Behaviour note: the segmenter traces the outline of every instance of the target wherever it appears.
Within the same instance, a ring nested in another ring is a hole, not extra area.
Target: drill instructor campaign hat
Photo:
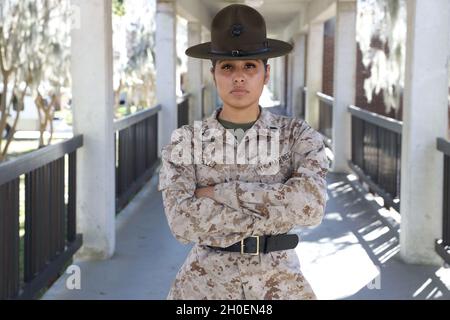
[[[293,48],[291,44],[280,40],[272,39],[267,38],[265,21],[262,15],[256,10],[250,6],[239,4],[234,4],[226,7],[219,11],[213,19],[211,27],[211,41],[189,47],[185,52],[188,56],[197,58],[215,60],[226,60],[261,59],[282,56],[289,53]]]

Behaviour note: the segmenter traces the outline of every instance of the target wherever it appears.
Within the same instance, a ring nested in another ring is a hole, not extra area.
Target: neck
[[[257,120],[259,116],[259,105],[257,104],[244,108],[235,108],[228,105],[224,104],[222,109],[218,117],[220,119],[231,122],[236,123],[248,123],[253,122]]]

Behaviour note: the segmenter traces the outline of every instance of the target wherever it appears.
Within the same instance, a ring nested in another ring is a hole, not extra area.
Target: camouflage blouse
[[[275,115],[262,109],[259,118],[239,142],[217,120],[219,109],[203,121],[174,130],[171,143],[163,148],[159,185],[169,226],[176,239],[185,244],[192,242],[196,243],[180,269],[169,293],[168,299],[315,299],[313,290],[302,274],[295,249],[266,253],[255,256],[212,249],[207,246],[226,247],[252,235],[270,235],[287,233],[296,226],[314,226],[320,224],[324,213],[327,196],[326,180],[329,164],[326,154],[322,136],[304,120]],[[196,197],[194,193],[197,187],[214,186],[214,198]]]

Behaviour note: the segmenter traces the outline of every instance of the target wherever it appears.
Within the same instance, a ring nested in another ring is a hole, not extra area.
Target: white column
[[[161,148],[170,143],[170,138],[172,133],[177,127],[178,116],[177,112],[176,91],[176,13],[175,2],[168,0],[158,0],[156,12],[156,39],[155,48],[156,62],[156,91],[157,103],[162,105],[161,110],[158,116],[158,155],[160,156]]]
[[[300,109],[302,104],[305,104],[302,100],[302,92],[305,85],[305,64],[306,34],[299,34],[294,37],[293,68],[293,80],[292,89],[293,93],[292,110],[292,117],[299,117],[301,111]]]
[[[270,58],[269,60],[268,58],[268,63],[270,66],[270,77],[269,81],[267,85],[269,89],[273,95],[273,99],[276,99],[276,84],[275,80],[276,64],[276,58]]]
[[[407,7],[408,11],[405,84],[403,118],[401,175],[401,218],[400,249],[401,257],[408,263],[441,265],[442,261],[434,251],[434,240],[442,236],[443,164],[443,154],[436,149],[436,137],[447,137],[448,119],[448,62],[450,34],[449,29],[449,0],[428,1],[424,0],[410,0]]]
[[[287,78],[287,92],[286,105],[285,107],[286,111],[286,115],[291,117],[292,115],[293,92],[293,67],[294,63],[293,58],[293,54],[290,54],[286,57],[288,57]]]
[[[113,255],[115,247],[115,174],[113,128],[113,96],[112,17],[111,1],[103,0],[72,0],[72,4],[80,15],[79,24],[72,30],[71,39],[71,63],[74,129],[74,134],[83,134],[84,146],[77,152],[77,231],[83,233],[83,245],[81,249],[76,255],[76,259],[107,259]]]
[[[348,161],[351,156],[351,118],[347,109],[350,104],[354,104],[356,85],[356,2],[342,2],[338,1],[336,11],[337,15],[336,20],[335,36],[334,69],[334,91],[332,139],[334,154],[331,171],[336,172],[350,172],[348,165]]]
[[[277,83],[277,100],[281,101],[280,102],[280,105],[284,105],[285,103],[284,88],[285,78],[284,80],[285,62],[285,56],[275,58],[277,59],[276,79],[275,79]]]
[[[188,57],[188,92],[191,94],[189,98],[189,106],[190,110],[189,115],[189,122],[191,125],[195,121],[201,119],[202,115],[202,106],[201,102],[202,86],[202,63],[201,59],[194,58]],[[188,22],[188,47],[201,43],[201,24],[198,22]]]
[[[316,94],[322,90],[322,78],[323,56],[323,47],[324,27],[323,22],[318,22],[310,24],[308,37],[307,70],[307,89],[305,115],[305,119],[314,129],[318,129],[319,121],[319,100]]]
[[[271,66],[272,91],[274,100],[278,100],[281,104],[283,103],[282,90],[283,78],[282,80],[283,74],[283,63],[282,59],[284,59],[284,57],[276,57],[268,60],[268,62]]]
[[[206,117],[210,116],[215,109],[216,103],[216,91],[213,76],[210,70],[211,70],[212,64],[210,60],[205,59],[201,59],[202,66],[203,80],[203,86],[205,86],[204,102],[205,106],[205,115]],[[211,40],[211,34],[206,28],[202,28],[201,38],[201,42],[207,42]]]

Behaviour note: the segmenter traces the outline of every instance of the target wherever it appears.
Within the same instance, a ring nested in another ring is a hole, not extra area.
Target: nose
[[[245,79],[243,72],[239,70],[238,69],[235,73],[233,80],[234,83],[237,84],[244,83]]]

